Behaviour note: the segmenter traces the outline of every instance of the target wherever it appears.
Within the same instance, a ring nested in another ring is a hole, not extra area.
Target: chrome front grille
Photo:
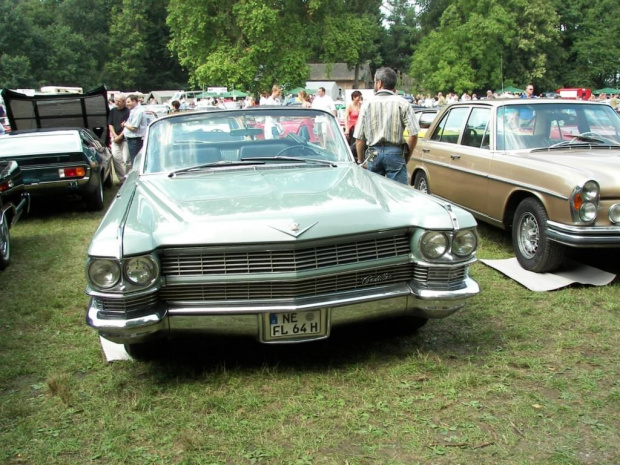
[[[423,288],[431,290],[454,290],[466,287],[464,282],[468,275],[469,265],[456,266],[452,267],[430,267],[419,265],[415,265],[414,270],[414,280]]]
[[[263,300],[276,299],[290,299],[367,289],[380,286],[411,281],[413,274],[412,264],[396,266],[330,276],[289,281],[247,282],[235,282],[168,286],[160,289],[160,299],[167,301],[182,302]]]
[[[402,235],[345,243],[299,249],[274,250],[242,252],[229,251],[212,253],[198,252],[194,249],[166,249],[161,258],[162,272],[164,276],[192,276],[267,273],[282,273],[315,270],[349,264],[353,264],[408,255],[410,250],[409,237]]]
[[[159,298],[157,293],[151,293],[151,294],[134,297],[127,297],[118,299],[114,298],[104,298],[100,297],[96,299],[97,305],[103,315],[114,318],[119,317],[131,318],[134,317],[157,304]]]

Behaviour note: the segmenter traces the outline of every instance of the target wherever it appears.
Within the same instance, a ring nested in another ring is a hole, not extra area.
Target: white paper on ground
[[[120,360],[131,360],[132,358],[126,351],[123,344],[118,344],[110,341],[104,338],[100,337],[101,346],[107,361],[110,362]]]
[[[606,285],[610,283],[615,279],[616,275],[584,264],[572,261],[566,261],[563,269],[555,273],[535,273],[523,269],[516,258],[496,260],[480,259],[481,262],[497,270],[531,290],[538,292],[554,290],[575,283],[586,284],[598,286]]]

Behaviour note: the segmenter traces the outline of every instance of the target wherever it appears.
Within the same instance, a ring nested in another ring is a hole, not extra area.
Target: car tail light
[[[84,177],[86,173],[86,171],[84,167],[69,167],[67,168],[62,168],[58,170],[60,179],[61,178],[69,178]]]
[[[13,187],[14,185],[13,181],[11,180],[0,183],[0,192],[3,192]]]

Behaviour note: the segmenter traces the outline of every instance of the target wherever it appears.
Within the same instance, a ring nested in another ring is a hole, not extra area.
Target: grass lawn
[[[408,464],[620,464],[620,312],[618,282],[601,288],[576,286],[549,293],[533,293],[478,262],[471,271],[483,290],[464,310],[444,320],[433,321],[415,334],[392,322],[334,330],[329,340],[301,345],[267,346],[245,339],[197,339],[175,343],[155,361],[105,363],[96,333],[85,325],[84,262],[89,241],[102,215],[73,208],[43,208],[30,214],[12,230],[12,265],[0,275],[0,462],[8,464]],[[482,225],[479,258],[506,258],[512,255],[508,234]],[[617,267],[618,253],[598,258]]]

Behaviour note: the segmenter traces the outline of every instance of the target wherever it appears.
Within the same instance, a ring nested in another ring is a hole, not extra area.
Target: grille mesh
[[[402,256],[406,256],[409,252],[409,244],[408,235],[397,236],[295,250],[283,250],[244,252],[199,253],[190,250],[176,249],[166,250],[162,258],[162,271],[165,276],[190,276],[296,272],[314,270],[348,264],[361,263],[374,260]]]
[[[160,299],[167,301],[213,301],[283,299],[291,299],[371,288],[381,285],[391,284],[409,281],[413,275],[412,265],[408,264],[383,268],[376,270],[342,274],[316,278],[288,281],[217,283],[168,286],[160,290]]]

